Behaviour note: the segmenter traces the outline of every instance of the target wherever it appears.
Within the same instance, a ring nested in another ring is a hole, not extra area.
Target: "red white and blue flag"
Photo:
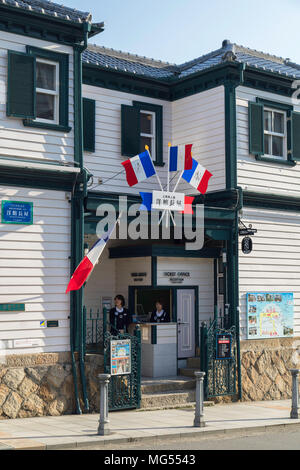
[[[200,192],[200,193],[205,194],[207,190],[208,184],[210,179],[213,175],[199,163],[196,160],[192,159],[192,169],[184,171],[182,178],[190,184]]]
[[[188,170],[192,169],[192,154],[191,152],[193,144],[184,145],[172,146],[169,147],[169,171],[172,172]]]
[[[87,280],[93,270],[99,259],[105,247],[107,242],[117,223],[120,218],[120,216],[111,229],[96,242],[85,257],[82,260],[74,272],[71,278],[67,287],[66,292],[80,289]]]
[[[121,163],[125,169],[126,173],[126,177],[128,184],[130,187],[151,177],[156,174],[154,167],[151,157],[147,150],[142,153]]]

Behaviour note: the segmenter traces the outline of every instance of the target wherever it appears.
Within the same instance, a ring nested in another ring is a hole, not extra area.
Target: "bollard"
[[[206,372],[195,372],[196,380],[196,405],[195,410],[194,427],[205,427],[206,425],[204,419],[204,408],[203,404],[204,400],[203,391],[203,384],[205,373]]]
[[[98,377],[100,384],[100,416],[98,430],[98,435],[102,435],[102,436],[110,434],[108,414],[108,386],[110,379],[110,374],[99,374]]]
[[[291,369],[290,371],[292,375],[292,406],[290,416],[291,419],[299,419],[299,382],[298,378],[299,374],[299,370],[297,369]]]

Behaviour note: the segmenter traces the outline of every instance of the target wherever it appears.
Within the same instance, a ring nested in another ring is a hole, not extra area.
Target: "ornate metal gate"
[[[201,326],[201,370],[206,372],[204,383],[205,399],[220,396],[226,396],[235,395],[237,391],[236,381],[237,377],[236,371],[237,367],[236,328],[234,326],[230,328],[225,328],[218,324],[218,320],[216,318],[208,328],[204,322]],[[230,338],[230,348],[231,352],[230,357],[219,358],[217,354],[217,338],[222,335],[225,338]]]
[[[104,372],[111,374],[111,341],[122,340],[130,340],[131,364],[131,368],[130,373],[122,375],[111,375],[108,392],[109,392],[109,402],[108,406],[110,411],[128,409],[139,408],[141,399],[141,341],[140,330],[137,326],[133,335],[127,334],[128,333],[113,335],[108,332],[104,332]]]

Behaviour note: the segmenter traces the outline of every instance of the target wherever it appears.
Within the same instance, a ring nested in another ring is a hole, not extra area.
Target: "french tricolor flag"
[[[156,174],[153,163],[148,150],[147,150],[142,153],[123,162],[122,163],[125,169],[126,173],[126,177],[129,187],[136,185],[136,184],[145,180],[152,176]]]
[[[206,193],[208,185],[210,179],[213,175],[194,159],[192,159],[192,169],[184,171],[182,178],[189,183],[201,193],[204,194]]]
[[[74,272],[71,278],[67,287],[66,292],[80,289],[87,280],[93,270],[99,259],[105,247],[107,242],[117,223],[120,218],[120,216],[113,226],[111,230],[110,230],[94,244],[86,256],[82,260]]]
[[[191,152],[193,144],[184,145],[172,146],[169,147],[169,172],[179,171],[190,170],[192,167],[192,154]]]

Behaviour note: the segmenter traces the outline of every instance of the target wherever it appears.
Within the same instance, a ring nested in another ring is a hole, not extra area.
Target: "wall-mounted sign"
[[[1,223],[12,224],[20,224],[29,225],[33,224],[33,203],[31,202],[11,201],[3,200],[1,204]]]
[[[3,303],[1,304],[0,305],[0,312],[8,312],[25,311],[25,304],[15,304]]]
[[[242,252],[245,254],[250,254],[252,252],[253,248],[253,243],[251,238],[247,236],[248,237],[243,238],[242,243]]]
[[[250,339],[272,338],[285,337],[291,337],[294,333],[294,306],[293,293],[247,293],[247,338]]]
[[[131,277],[132,277],[134,282],[142,282],[147,275],[147,273],[145,272],[141,273],[131,273]]]
[[[232,335],[230,334],[217,334],[216,337],[216,359],[218,360],[231,359],[232,355],[231,349],[232,341]]]
[[[59,322],[56,320],[48,320],[47,323],[47,328],[59,327]]]
[[[131,373],[131,340],[111,340],[110,346],[111,358],[111,375],[123,375]]]
[[[165,272],[163,273],[164,277],[167,277],[172,284],[179,284],[183,283],[186,279],[190,278],[190,272],[182,271],[174,271],[170,272]]]

